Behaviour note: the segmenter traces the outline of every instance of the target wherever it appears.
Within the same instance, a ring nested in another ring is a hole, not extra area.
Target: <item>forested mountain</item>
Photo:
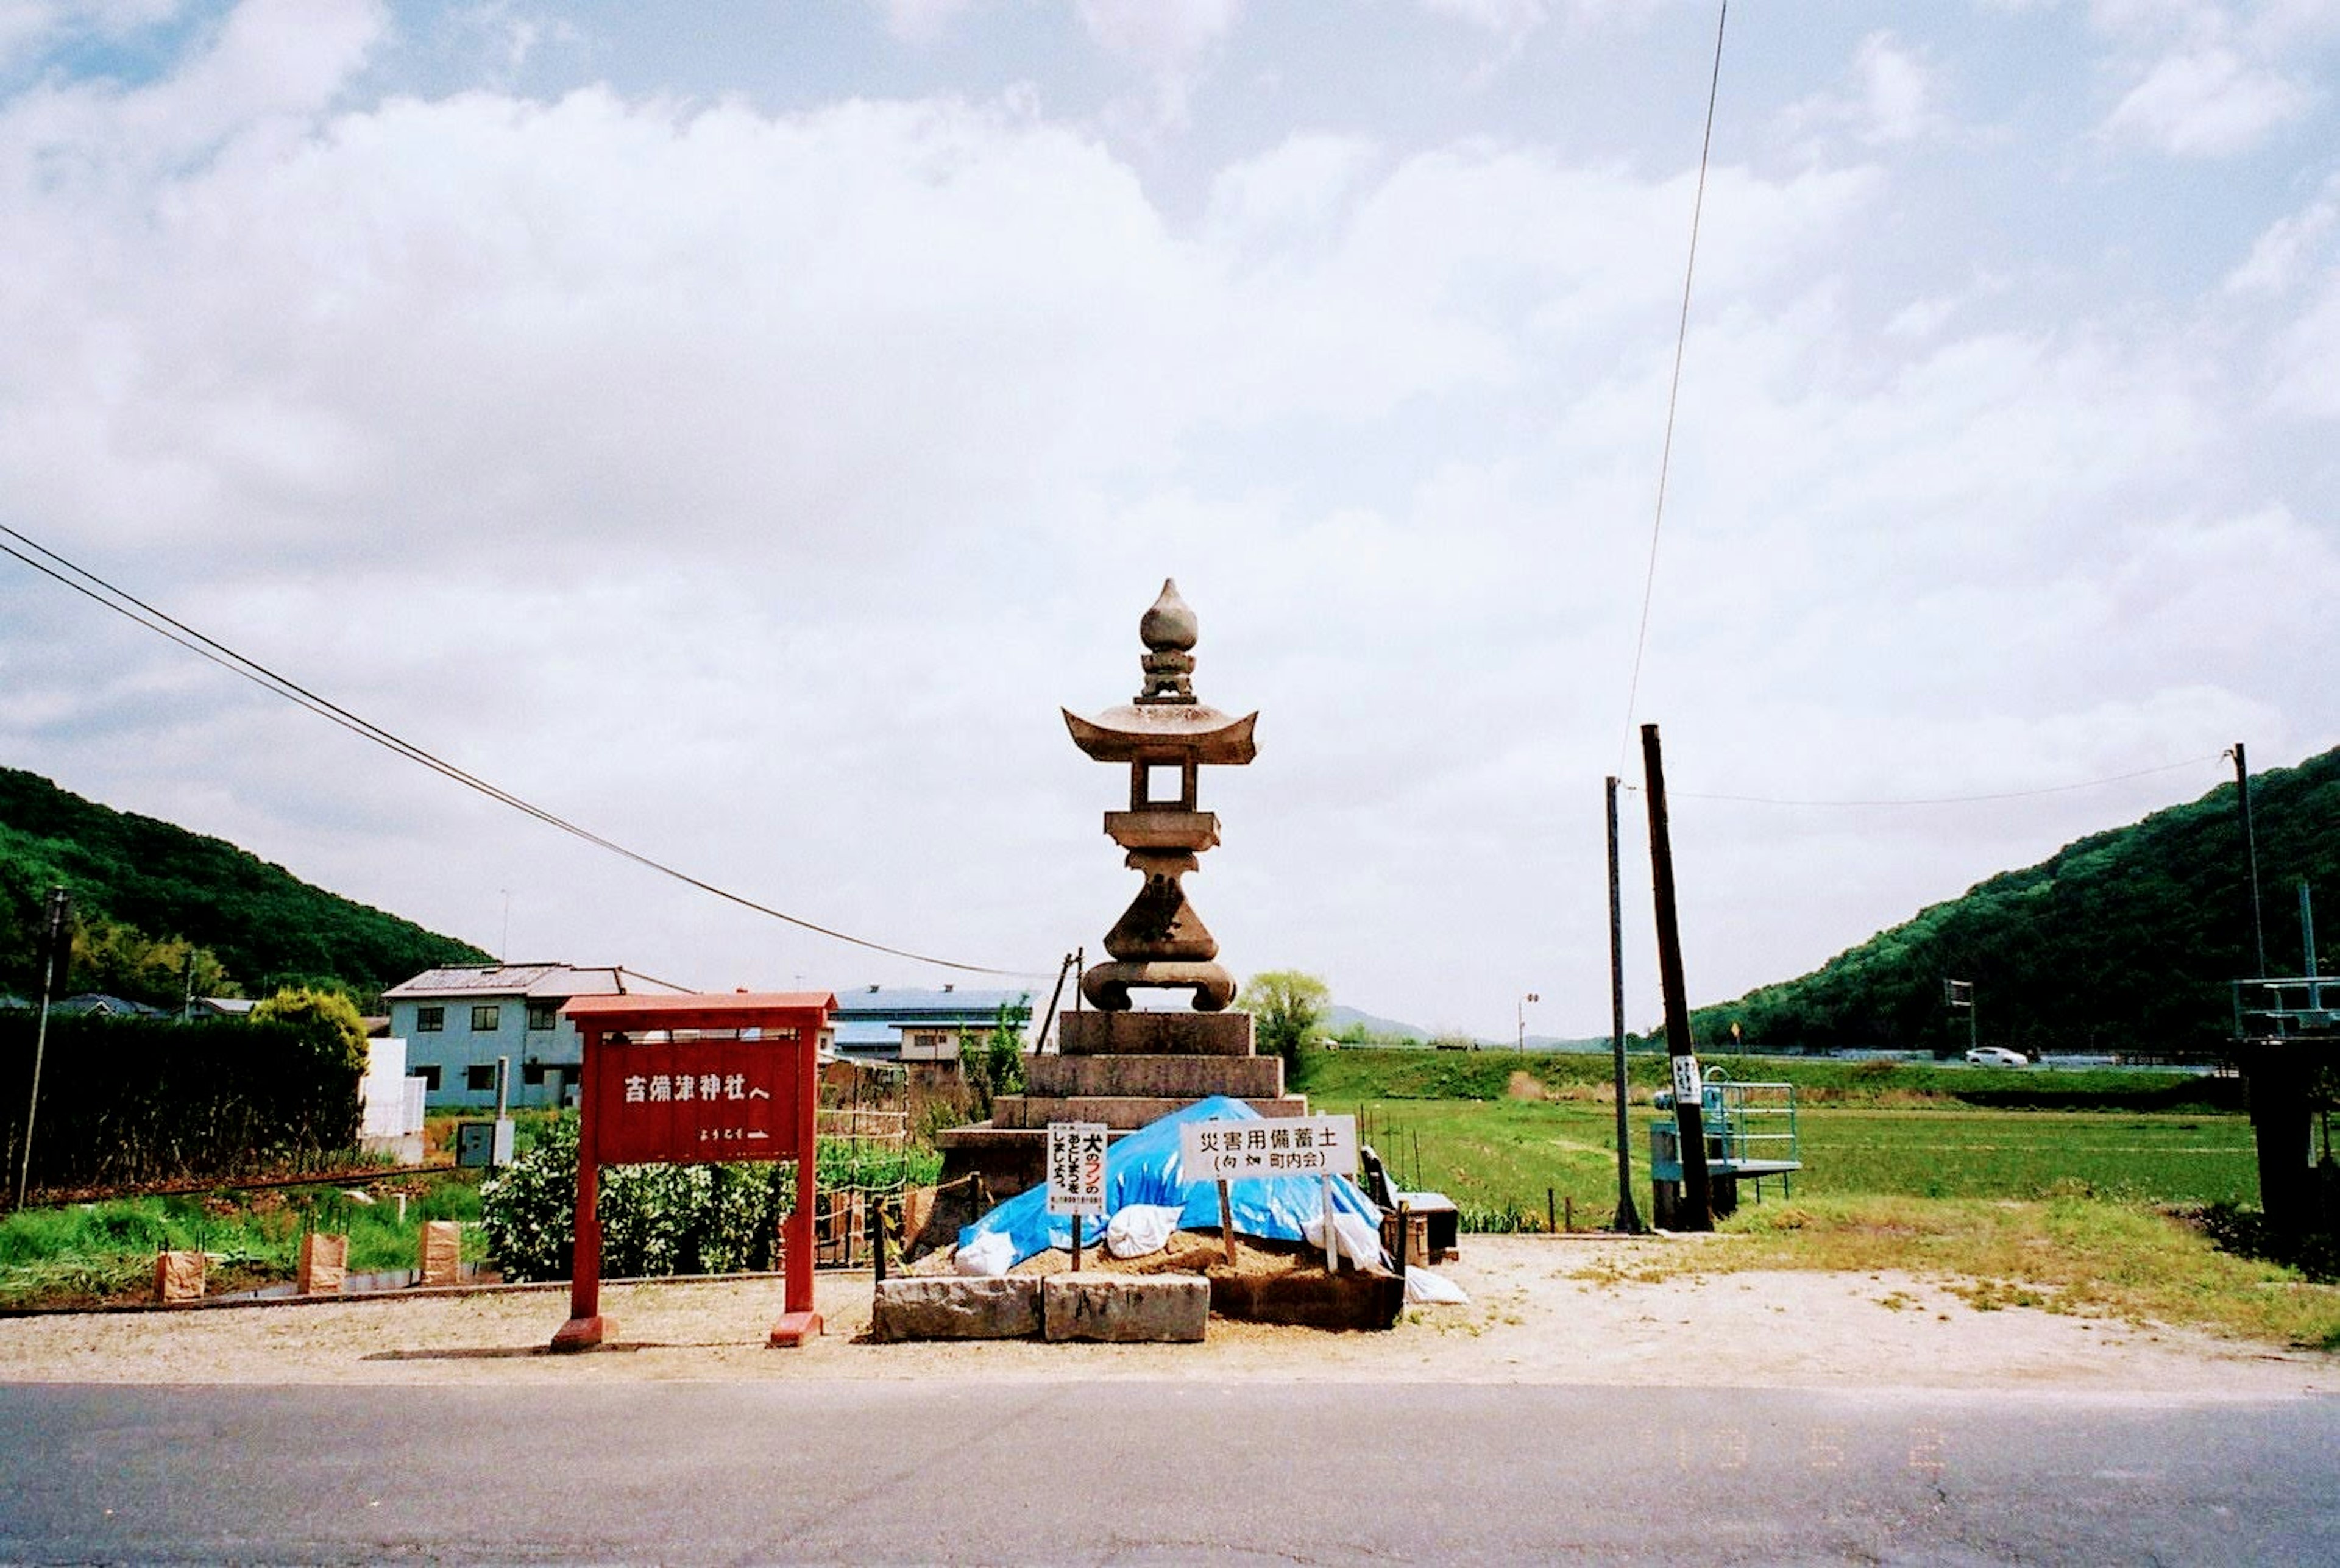
[[[2031,1050],[2215,1050],[2232,1034],[2232,981],[2256,972],[2246,855],[2235,786],[2227,783],[2196,801],[2070,844],[2043,864],[1996,877],[1835,958],[1814,973],[1693,1014],[1693,1035],[1704,1049],[1726,1041],[1734,1020],[1755,1048],[1876,1046],[1946,1050],[1966,1046],[1967,1017],[1944,1006],[1945,978],[1973,981],[1980,1041]],[[2281,976],[2302,972],[2297,888],[2303,879],[2326,900],[2328,928],[2340,933],[2340,749],[2289,768],[2254,774],[2251,786],[2269,971]]]
[[[313,887],[224,841],[87,801],[32,773],[0,767],[0,989],[36,995],[36,949],[46,890],[62,884],[74,893],[79,926],[72,985],[170,1006],[179,1002],[193,961],[198,995],[264,994],[283,984],[335,983],[368,1002],[382,988],[434,965],[483,960],[487,956],[466,944]]]

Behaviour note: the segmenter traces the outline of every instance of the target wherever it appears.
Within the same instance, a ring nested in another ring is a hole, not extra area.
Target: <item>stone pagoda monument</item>
[[[1201,854],[1220,843],[1216,816],[1198,808],[1198,774],[1205,765],[1245,765],[1254,760],[1255,713],[1234,719],[1197,700],[1191,687],[1198,622],[1171,581],[1139,621],[1144,686],[1131,702],[1087,718],[1063,712],[1074,742],[1091,759],[1130,768],[1128,808],[1105,813],[1104,829],[1145,881],[1134,900],[1104,938],[1111,960],[1093,966],[1081,978],[1081,991],[1093,1008],[1058,1014],[1058,1051],[1027,1057],[1026,1094],[996,1097],[991,1123],[942,1133],[946,1176],[980,1172],[996,1199],[1036,1184],[1043,1175],[1046,1126],[1052,1121],[1101,1122],[1119,1132],[1138,1127],[1197,1099],[1218,1094],[1244,1099],[1268,1116],[1306,1115],[1305,1097],[1284,1094],[1281,1057],[1255,1054],[1253,1017],[1230,1008],[1238,987],[1182,887]],[[1132,990],[1190,992],[1192,1011],[1134,1011]]]

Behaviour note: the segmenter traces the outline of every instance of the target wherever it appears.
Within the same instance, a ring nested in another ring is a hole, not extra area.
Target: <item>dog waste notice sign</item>
[[[1225,1181],[1292,1176],[1352,1176],[1355,1168],[1355,1118],[1350,1115],[1305,1117],[1276,1117],[1238,1121],[1191,1121],[1181,1125],[1181,1157],[1185,1181]]]
[[[1106,1124],[1052,1122],[1047,1127],[1048,1214],[1101,1217],[1106,1215],[1106,1167],[1109,1132]]]

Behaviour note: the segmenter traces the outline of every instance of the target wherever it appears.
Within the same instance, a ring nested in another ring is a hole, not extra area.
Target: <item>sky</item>
[[[1791,977],[1988,877],[2218,785],[2234,741],[2270,768],[2339,744],[2340,0],[1979,0],[1894,6],[1740,0],[1721,32],[1710,0],[829,0],[755,5],[0,0],[0,522],[407,739],[630,849],[804,918],[967,970],[858,949],[748,911],[573,839],[334,728],[0,556],[0,763],[242,845],[312,881],[517,959],[620,964],[698,988],[1018,984],[1045,992],[1063,954],[1100,943],[1138,883],[1100,829],[1125,781],[1074,749],[1058,713],[1124,703],[1139,689],[1137,618],[1173,576],[1199,618],[1197,694],[1258,720],[1258,760],[1203,777],[1224,838],[1186,887],[1236,974],[1298,968],[1364,1011],[1482,1036],[1606,1034],[1610,1017],[1602,779],[1621,777],[1629,1023],[1658,1018],[1639,725],[1661,726],[1691,1001]],[[1710,81],[1716,101],[1687,316],[1683,303]]]

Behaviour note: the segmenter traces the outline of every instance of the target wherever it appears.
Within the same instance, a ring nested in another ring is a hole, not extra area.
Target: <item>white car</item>
[[[1985,1066],[2024,1067],[2029,1065],[2029,1059],[2021,1052],[2003,1047],[1984,1047],[1972,1049],[1966,1053],[1965,1061],[1969,1065]]]

